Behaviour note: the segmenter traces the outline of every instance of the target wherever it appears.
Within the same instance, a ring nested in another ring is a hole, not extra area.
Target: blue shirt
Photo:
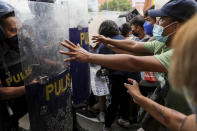
[[[101,54],[114,54],[116,53],[111,50],[112,49],[107,48],[103,43],[102,46],[101,44],[99,48],[98,51],[99,49],[98,53]],[[109,75],[124,75],[123,71],[114,70],[110,69],[107,68],[109,72]],[[121,35],[117,35],[113,37],[111,37],[111,39],[124,40],[125,38],[125,37]]]
[[[115,52],[114,52],[110,49],[106,47],[106,46],[102,44],[101,46],[100,44],[99,50],[99,54],[115,54]],[[111,39],[124,40],[125,38],[125,37],[121,35],[117,35],[113,37],[111,37]]]

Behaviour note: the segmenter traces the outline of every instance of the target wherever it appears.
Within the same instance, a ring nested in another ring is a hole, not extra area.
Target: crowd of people
[[[196,26],[197,20],[197,3],[193,0],[171,0],[159,9],[150,8],[143,16],[139,15],[134,16],[129,22],[125,23],[119,27],[113,20],[106,20],[101,23],[98,31],[99,35],[92,38],[97,47],[91,47],[91,53],[81,47],[67,40],[61,43],[62,47],[61,54],[71,56],[65,59],[65,63],[74,60],[84,63],[92,63],[91,68],[97,67],[93,79],[96,88],[101,88],[98,86],[104,86],[110,91],[96,97],[93,92],[87,100],[87,111],[95,113],[97,109],[100,122],[104,123],[103,131],[108,131],[112,130],[112,123],[116,120],[119,125],[123,127],[131,127],[134,123],[148,131],[166,130],[181,131],[197,131],[197,102],[196,100],[197,92],[196,88],[197,84],[197,75],[196,68],[197,56],[195,52],[197,28]],[[22,73],[21,57],[18,45],[17,30],[21,24],[19,20],[15,16],[14,11],[14,7],[4,2],[0,1],[0,31],[0,61],[0,80],[1,84],[0,91],[0,131],[20,131],[25,130],[19,127],[19,119],[27,113],[27,105],[25,97],[25,93],[24,78],[20,76],[21,81],[16,80],[17,75]],[[188,102],[180,106],[189,107],[187,111],[183,111],[179,108],[173,107],[179,107],[178,102],[182,99]],[[175,92],[179,92],[181,96],[174,95],[171,97],[168,95],[172,92],[172,88]],[[175,101],[172,106],[168,106],[171,101]],[[63,51],[65,47],[70,51]]]
[[[118,70],[132,72],[145,72],[141,74],[142,79],[148,81],[147,77],[154,77],[154,81],[160,81],[153,89],[152,94],[159,97],[154,101],[154,98],[148,96],[146,84],[142,83],[143,86],[134,79],[129,78],[127,82],[122,81],[128,92],[132,97],[130,100],[144,108],[152,117],[171,130],[196,130],[195,103],[195,78],[188,80],[196,73],[190,71],[195,63],[188,60],[195,59],[195,55],[190,51],[195,44],[195,37],[191,37],[195,31],[194,26],[196,9],[197,6],[195,1],[191,0],[172,0],[167,3],[160,9],[156,10],[152,9],[147,11],[145,18],[142,16],[135,16],[130,22],[123,25],[120,29],[125,37],[125,40],[116,40],[109,36],[105,36],[105,34],[93,37],[94,42],[110,49],[113,51],[112,55],[98,54],[90,53],[66,39],[66,43],[62,43],[63,46],[70,50],[70,52],[60,51],[61,54],[72,56],[69,58],[65,59],[65,62],[76,60],[79,62],[88,62],[100,65],[111,70]],[[193,115],[186,115],[164,106],[164,101],[171,89],[175,87],[181,89],[183,92],[193,110]],[[117,111],[117,107],[112,108],[113,102],[113,96],[120,94],[113,94],[114,89],[115,90],[119,88],[113,85],[113,80],[110,80],[112,100],[111,104],[107,107],[105,116],[105,122],[103,130],[106,131],[111,130],[111,125],[109,122],[108,115],[112,113],[113,109]],[[128,117],[127,118],[119,119],[118,120],[119,125],[124,125],[123,123],[127,122]],[[144,19],[150,21],[148,22],[152,27],[152,34],[147,30],[151,29],[145,23]],[[125,33],[125,30],[129,30],[129,23],[133,38],[129,38],[129,33]],[[121,95],[123,95],[124,89],[121,85],[119,87]],[[117,106],[122,97],[118,97],[116,101]],[[121,103],[118,107],[120,108],[119,112],[121,117]],[[135,107],[127,105],[127,109],[133,108]],[[168,80],[168,72],[172,75]],[[132,113],[136,116],[136,112],[132,109]],[[122,79],[117,77],[116,82]],[[109,78],[115,76],[108,74]],[[130,120],[129,124],[135,121]],[[133,120],[136,118],[132,115]],[[111,113],[107,111],[111,109]],[[110,117],[114,120],[114,116]],[[195,17],[191,19],[192,15]],[[193,28],[189,28],[188,26],[193,27]],[[183,32],[186,31],[187,35]],[[168,83],[172,80],[171,84]],[[186,76],[190,74],[190,77]]]

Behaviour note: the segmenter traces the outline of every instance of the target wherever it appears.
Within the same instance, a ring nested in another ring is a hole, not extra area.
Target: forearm
[[[24,94],[25,92],[25,87],[23,86],[19,86],[21,87],[1,87],[0,90],[0,100],[5,100],[15,98]]]
[[[126,71],[134,72],[141,71],[159,72],[167,72],[166,68],[153,56],[136,56],[124,54],[106,55],[95,54],[89,53],[87,59],[84,61],[88,62],[104,66],[105,67],[107,67],[111,69]]]
[[[124,54],[137,55],[134,53],[129,51],[123,50],[109,44],[106,45],[106,46],[117,54]]]
[[[132,52],[135,51],[134,48],[134,47],[136,43],[135,41],[131,40],[120,40],[108,39],[106,43],[109,44],[110,44],[120,49]]]
[[[135,61],[135,56],[128,55],[124,54],[106,55],[96,54],[90,54],[88,61],[88,62],[100,65],[106,67],[110,68],[111,69],[126,71],[138,71],[140,70],[139,67]]]
[[[157,120],[171,130],[175,131],[179,131],[181,126],[182,122],[186,116],[186,115],[183,114],[169,108],[163,106],[155,102],[150,99],[145,97],[141,97],[138,101],[137,103],[141,106],[148,112]]]
[[[106,46],[117,54],[127,54],[137,56],[148,56],[151,54],[149,53],[145,52],[147,53],[143,52],[136,52],[138,51],[134,52],[121,49],[109,44],[106,45]]]

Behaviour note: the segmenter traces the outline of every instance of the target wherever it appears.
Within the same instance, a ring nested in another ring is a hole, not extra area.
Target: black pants
[[[129,103],[130,97],[128,93],[127,94],[127,90],[124,86],[124,83],[127,82],[127,77],[126,77],[119,75],[111,75],[113,76],[109,76],[110,84],[111,82],[111,102],[107,109],[105,117],[105,126],[110,128],[116,116],[118,109],[120,105],[120,111],[119,109],[120,116],[124,117],[122,118],[124,119],[128,119],[129,113]]]
[[[91,92],[90,96],[87,98],[87,105],[91,107],[95,105],[93,104],[96,104],[96,96]]]

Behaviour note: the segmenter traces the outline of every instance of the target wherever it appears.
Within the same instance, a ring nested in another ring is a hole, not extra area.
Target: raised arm
[[[169,108],[163,106],[157,103],[146,97],[142,96],[141,92],[140,92],[138,84],[135,80],[131,79],[129,79],[130,84],[126,84],[125,82],[125,86],[128,90],[127,92],[133,97],[134,101],[135,102],[141,106],[148,112],[157,120],[161,123],[168,128],[173,131],[196,131],[197,129],[195,117],[195,115],[193,115],[187,116],[181,113]]]
[[[100,44],[110,44],[116,47],[117,48],[127,51],[134,53],[140,54],[140,53],[144,54],[145,53],[149,53],[144,47],[144,43],[142,42],[138,42],[131,40],[116,40],[109,38],[103,37],[105,36],[99,35],[101,36],[93,36],[93,38],[92,38],[95,43]]]
[[[122,54],[111,55],[107,55],[93,54],[88,52],[79,46],[74,45],[73,43],[67,40],[66,39],[67,44],[65,43],[61,43],[62,45],[70,50],[70,52],[60,51],[60,53],[71,56],[71,57],[66,59],[65,61],[68,61],[75,60],[79,62],[88,62],[100,65],[113,69],[121,70],[126,71],[143,71],[162,72],[167,72],[167,71],[163,65],[153,56],[137,56]]]

